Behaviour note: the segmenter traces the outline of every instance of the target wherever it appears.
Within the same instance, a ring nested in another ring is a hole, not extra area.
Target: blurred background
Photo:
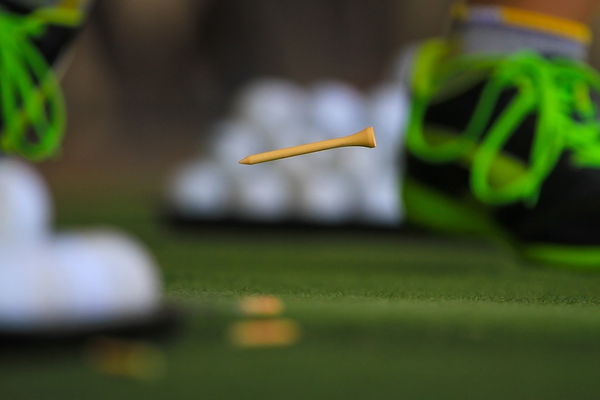
[[[373,2],[358,0],[326,0],[318,1],[274,0],[104,0],[98,2],[83,33],[78,40],[71,65],[64,79],[70,111],[70,124],[63,152],[59,157],[43,164],[42,168],[54,189],[85,197],[90,187],[101,188],[106,184],[142,191],[149,198],[160,198],[168,189],[171,176],[181,163],[213,152],[216,133],[214,127],[225,119],[235,119],[236,102],[247,85],[265,77],[284,78],[308,90],[320,82],[339,81],[366,96],[389,77],[400,50],[408,44],[444,32],[450,0],[384,0]]]
[[[228,113],[236,92],[253,79],[265,76],[285,77],[304,84],[331,78],[344,80],[363,90],[383,79],[400,47],[413,40],[440,33],[448,1],[438,0],[366,2],[362,0],[325,0],[317,2],[286,0],[170,0],[101,0],[95,7],[90,22],[78,40],[72,63],[64,79],[70,112],[70,126],[63,154],[42,166],[48,174],[66,179],[73,175],[97,179],[128,171],[138,177],[161,177],[180,160],[194,156],[202,145],[211,124]]]

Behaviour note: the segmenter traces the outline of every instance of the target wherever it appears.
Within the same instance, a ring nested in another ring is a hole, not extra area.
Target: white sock
[[[469,54],[506,54],[524,50],[532,50],[549,57],[563,57],[582,60],[587,57],[591,34],[587,26],[578,22],[515,8],[487,6],[478,6],[466,7],[457,8],[451,34],[458,39],[463,52]]]

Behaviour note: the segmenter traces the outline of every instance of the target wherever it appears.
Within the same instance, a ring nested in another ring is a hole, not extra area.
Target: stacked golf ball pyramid
[[[170,206],[179,218],[194,220],[237,220],[274,223],[291,221],[325,225],[356,224],[393,226],[401,220],[401,205],[399,197],[400,166],[397,159],[405,119],[406,103],[405,92],[399,84],[383,84],[364,94],[347,84],[336,81],[324,81],[308,87],[302,87],[286,80],[264,79],[253,83],[241,91],[228,118],[216,124],[211,134],[211,141],[198,158],[183,165],[174,175],[170,183],[169,194]],[[250,154],[338,137],[353,133],[372,125],[376,130],[378,147],[373,150],[361,148],[344,148],[253,166],[238,165],[237,161]]]

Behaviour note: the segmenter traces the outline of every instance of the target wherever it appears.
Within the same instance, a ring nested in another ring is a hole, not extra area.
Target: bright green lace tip
[[[490,204],[505,204],[521,201],[531,206],[536,204],[543,183],[565,151],[570,151],[572,163],[579,166],[600,167],[600,126],[596,107],[590,98],[590,91],[600,92],[600,78],[596,72],[584,64],[569,60],[544,58],[532,52],[522,52],[506,57],[459,56],[449,57],[450,47],[441,41],[433,41],[423,46],[418,53],[412,79],[413,100],[407,138],[407,147],[416,155],[431,162],[442,163],[459,160],[471,152],[470,179],[471,191],[480,201]],[[487,76],[488,80],[465,131],[442,143],[432,143],[427,136],[423,123],[428,105],[445,85],[468,76]],[[525,118],[532,114],[537,114],[538,118],[528,165],[524,164],[523,172],[517,177],[501,185],[493,184],[489,174],[500,156],[503,148]],[[497,118],[492,115],[502,93],[511,88],[517,88],[517,94]]]
[[[0,92],[2,130],[0,134],[0,152],[15,154],[34,160],[40,160],[53,155],[59,147],[64,133],[66,121],[64,101],[60,87],[50,67],[32,41],[44,32],[45,26],[40,20],[8,13],[0,12]]]

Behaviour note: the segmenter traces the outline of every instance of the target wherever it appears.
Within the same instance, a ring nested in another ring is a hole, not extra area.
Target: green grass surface
[[[600,395],[600,275],[520,265],[505,249],[481,243],[396,235],[305,233],[240,230],[206,230],[196,235],[182,234],[163,229],[152,219],[152,205],[137,202],[135,196],[108,201],[90,199],[63,201],[59,214],[60,228],[114,223],[141,237],[154,251],[163,269],[168,298],[186,306],[190,313],[185,329],[169,343],[161,345],[167,365],[163,376],[148,381],[99,375],[87,362],[82,348],[8,352],[0,360],[0,399],[93,398],[103,399],[158,398],[281,398],[290,399],[329,398],[430,398],[541,399],[596,398]],[[249,294],[271,294],[283,297],[286,305],[284,316],[297,321],[303,331],[300,341],[291,347],[243,350],[232,345],[226,336],[229,326],[242,318],[236,311],[237,298]]]

